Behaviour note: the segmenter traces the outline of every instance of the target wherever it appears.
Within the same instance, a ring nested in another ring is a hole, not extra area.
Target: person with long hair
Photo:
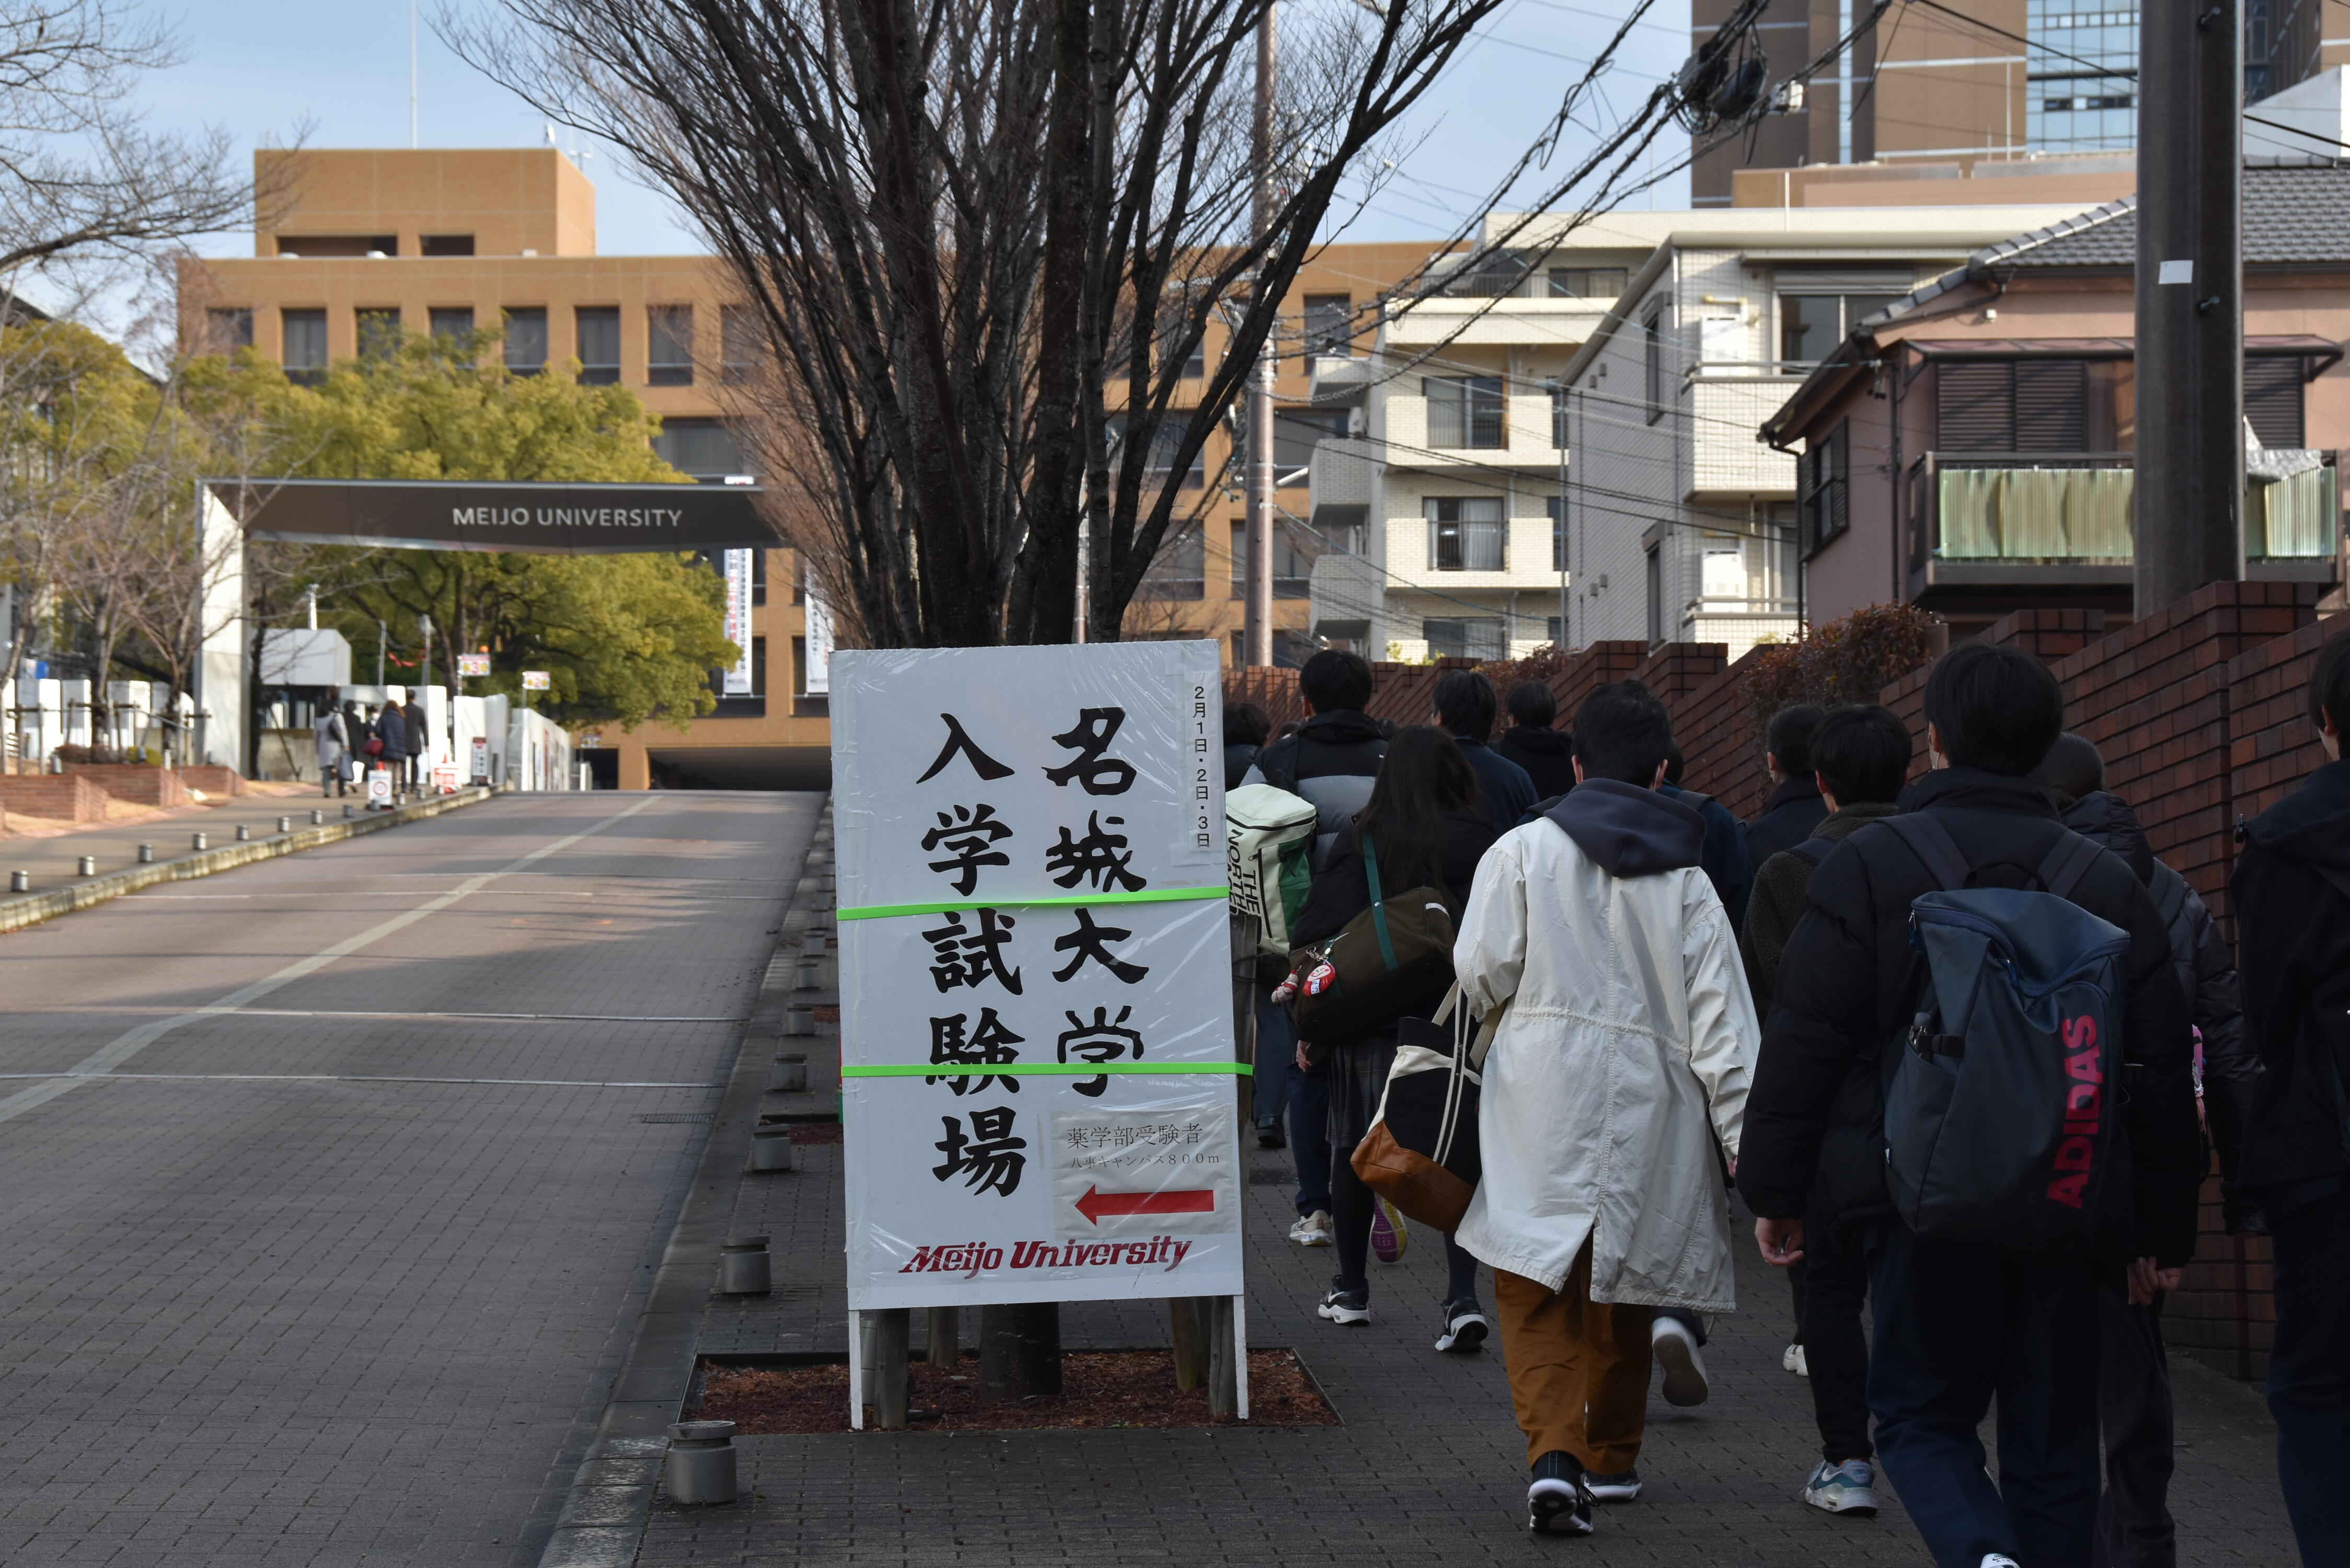
[[[1389,742],[1368,801],[1337,836],[1299,916],[1295,940],[1301,948],[1334,936],[1372,904],[1365,849],[1376,859],[1380,887],[1388,897],[1419,886],[1439,889],[1457,919],[1467,899],[1479,861],[1498,836],[1485,811],[1476,774],[1452,738],[1437,726],[1401,728]],[[1397,1048],[1396,1024],[1390,1021],[1345,1041],[1300,1043],[1298,1063],[1326,1057],[1330,1077],[1331,1193],[1339,1271],[1319,1307],[1320,1315],[1344,1326],[1369,1320],[1367,1264],[1375,1221],[1384,1222],[1400,1251],[1401,1218],[1383,1212],[1350,1161],[1377,1110]],[[1447,1236],[1448,1285],[1437,1349],[1462,1354],[1478,1349],[1491,1329],[1476,1297],[1476,1262]],[[1430,1018],[1443,998],[1440,987],[1401,1015]]]

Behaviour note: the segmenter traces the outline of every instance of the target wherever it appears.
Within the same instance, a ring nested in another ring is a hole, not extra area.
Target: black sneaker
[[[1583,1483],[1582,1466],[1565,1451],[1555,1450],[1545,1454],[1533,1466],[1528,1491],[1529,1530],[1535,1534],[1589,1535],[1595,1531],[1592,1518],[1593,1500]]]
[[[1473,1298],[1446,1303],[1442,1309],[1444,1330],[1435,1343],[1436,1350],[1455,1354],[1471,1354],[1480,1351],[1491,1330],[1490,1323]]]
[[[1342,1277],[1334,1277],[1331,1289],[1321,1301],[1317,1309],[1319,1315],[1343,1326],[1353,1326],[1367,1324],[1369,1316],[1367,1286],[1347,1288]]]

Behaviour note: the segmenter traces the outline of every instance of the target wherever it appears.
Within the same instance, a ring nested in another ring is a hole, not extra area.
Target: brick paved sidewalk
[[[213,848],[234,841],[237,826],[245,826],[255,839],[274,836],[277,818],[289,815],[296,829],[309,826],[311,810],[323,807],[328,822],[341,821],[343,805],[365,805],[363,801],[321,800],[313,790],[307,793],[280,794],[252,793],[144,815],[141,820],[81,825],[55,834],[0,836],[0,873],[22,868],[30,874],[33,892],[44,891],[77,880],[77,858],[86,855],[95,858],[99,875],[134,865],[139,844],[153,844],[157,860],[167,860],[190,853],[193,833],[205,833]],[[6,881],[0,877],[0,897],[5,897]],[[33,819],[11,817],[20,826]]]
[[[645,1567],[851,1562],[890,1564],[1231,1563],[1450,1564],[1553,1556],[1620,1564],[1842,1564],[1923,1563],[1926,1555],[1895,1500],[1875,1521],[1828,1518],[1797,1501],[1817,1448],[1805,1385],[1779,1368],[1788,1315],[1784,1283],[1750,1256],[1740,1257],[1742,1313],[1722,1320],[1707,1354],[1715,1394],[1704,1407],[1682,1412],[1652,1395],[1640,1501],[1603,1511],[1596,1538],[1532,1541],[1523,1530],[1523,1459],[1497,1353],[1461,1359],[1432,1351],[1443,1260],[1432,1236],[1417,1236],[1400,1265],[1374,1268],[1374,1324],[1342,1331],[1312,1314],[1334,1256],[1287,1243],[1288,1189],[1252,1185],[1250,1337],[1255,1346],[1295,1346],[1343,1417],[1343,1428],[859,1435],[737,1439],[747,1501],[733,1508],[690,1510],[658,1504],[638,1561]],[[2272,1429],[2254,1391],[2178,1357],[2179,1471],[2172,1491],[2183,1564],[2283,1564],[2294,1559],[2272,1465]],[[797,1175],[745,1179],[736,1229],[773,1235],[779,1290],[764,1303],[714,1304],[705,1319],[704,1353],[845,1350],[838,1148],[806,1147]],[[1064,1332],[1072,1347],[1164,1345],[1166,1325],[1157,1303],[1068,1307]],[[1274,1172],[1286,1155],[1253,1154],[1259,1170]]]

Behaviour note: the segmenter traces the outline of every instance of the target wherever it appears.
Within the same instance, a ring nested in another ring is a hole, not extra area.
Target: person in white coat
[[[1669,714],[1647,688],[1628,680],[1595,691],[1575,722],[1576,785],[1549,815],[1503,835],[1480,864],[1453,953],[1464,1002],[1482,1017],[1507,1005],[1483,1065],[1479,1122],[1483,1171],[1457,1242],[1495,1270],[1496,1303],[1515,1414],[1528,1441],[1530,1528],[1539,1532],[1589,1533],[1593,1503],[1637,1496],[1655,1308],[1716,1314],[1734,1309],[1734,1277],[1722,1160],[1732,1166],[1760,1033],[1730,920],[1700,864],[1704,822],[1692,808],[1655,793],[1671,742]]]
[[[346,791],[346,763],[350,752],[350,742],[342,715],[335,707],[331,695],[320,705],[314,725],[314,739],[323,795],[333,796]]]

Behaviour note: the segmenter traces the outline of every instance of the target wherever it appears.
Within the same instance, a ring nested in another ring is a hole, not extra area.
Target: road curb
[[[769,1054],[752,1046],[779,1039],[791,981],[764,986],[743,1026],[720,1104],[593,1440],[578,1466],[539,1563],[539,1568],[630,1568],[654,1503],[671,1425],[678,1420],[691,1384],[704,1312],[714,1286],[717,1255],[728,1233],[771,1071]],[[797,893],[805,874],[795,874],[775,953],[799,942],[811,916]],[[810,850],[832,815],[827,797],[811,835]],[[772,952],[765,971],[772,975],[776,968]]]
[[[474,786],[388,811],[300,829],[285,835],[231,844],[92,877],[48,891],[0,899],[0,933],[23,929],[165,882],[192,879],[382,830],[487,800],[498,792],[491,787]]]

